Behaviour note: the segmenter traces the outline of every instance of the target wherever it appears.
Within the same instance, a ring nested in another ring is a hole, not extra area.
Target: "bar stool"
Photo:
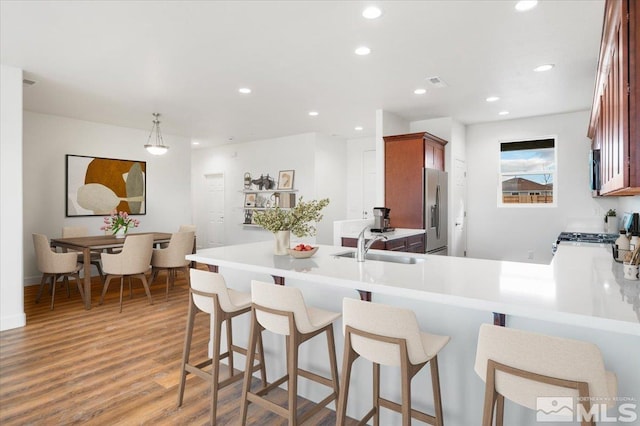
[[[255,393],[250,391],[251,383],[251,373],[245,372],[241,409],[242,425],[246,424],[249,403],[255,403],[287,419],[290,426],[300,424],[315,414],[332,401],[337,399],[339,388],[333,329],[333,323],[341,314],[307,306],[299,289],[253,280],[252,285],[252,313],[248,365],[253,362],[254,349],[264,329],[285,336],[286,345],[287,373],[263,389]],[[298,364],[298,351],[301,344],[326,331],[331,375],[330,379],[300,368]],[[331,393],[314,407],[301,416],[297,415],[297,396],[298,375],[331,388]],[[266,393],[285,382],[288,382],[288,410],[264,398]]]
[[[437,355],[448,342],[450,337],[424,333],[419,330],[416,317],[413,311],[401,308],[353,299],[345,298],[343,302],[343,323],[345,338],[343,364],[340,394],[337,413],[337,425],[345,425],[346,409],[352,364],[360,355],[373,363],[373,408],[361,419],[359,424],[364,424],[373,417],[374,425],[378,426],[381,407],[402,413],[402,425],[411,425],[411,417],[430,424],[441,426],[443,422]],[[435,413],[435,417],[411,408],[411,380],[428,362],[430,365]],[[393,366],[400,366],[402,397],[402,404],[398,404],[380,396],[380,365]]]
[[[497,406],[495,415],[497,426],[503,426],[504,398],[508,399],[518,404],[537,411],[539,416],[545,416],[564,407],[541,406],[568,396],[574,402],[577,396],[586,413],[591,409],[589,399],[595,397],[598,401],[614,407],[616,403],[614,399],[617,393],[617,379],[614,373],[605,370],[602,356],[598,347],[592,343],[551,336],[487,324],[483,324],[480,328],[475,365],[475,372],[486,382],[483,419],[482,426],[491,426],[494,415],[494,405]],[[583,421],[582,425],[595,425],[594,421]],[[574,413],[574,403],[566,410]]]
[[[179,387],[178,408],[182,405],[187,373],[192,373],[201,378],[212,382],[211,424],[216,425],[218,391],[223,387],[241,380],[244,376],[243,372],[234,373],[233,353],[237,353],[247,356],[247,350],[233,344],[232,335],[232,318],[247,313],[251,310],[251,294],[228,289],[222,275],[206,271],[190,269],[190,300],[181,368],[181,375]],[[213,348],[212,358],[195,365],[188,362],[189,358],[195,315],[199,312],[204,312],[212,316],[212,323],[210,331]],[[254,365],[255,353],[255,344],[253,348],[254,354],[248,364],[249,375],[257,370],[261,370],[261,377],[264,387],[267,383],[262,340],[258,339],[258,364]],[[229,377],[220,382],[220,360],[228,358]],[[227,351],[221,354],[221,334],[222,324],[226,320]],[[210,372],[203,369],[209,365],[213,365]]]

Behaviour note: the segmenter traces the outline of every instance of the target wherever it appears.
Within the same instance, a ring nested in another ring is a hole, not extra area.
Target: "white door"
[[[460,257],[466,256],[467,244],[466,217],[466,201],[467,197],[466,190],[466,161],[459,159],[454,159],[454,187],[452,193],[452,203],[451,216],[454,220],[452,246],[450,251],[450,255]]]
[[[362,152],[362,192],[363,196],[362,203],[362,219],[369,219],[374,217],[372,215],[375,202],[376,193],[375,189],[376,177],[376,150],[367,150]]]
[[[220,173],[205,175],[206,181],[206,202],[207,220],[206,239],[207,247],[216,247],[225,245],[225,233],[224,220],[225,202],[224,175]]]

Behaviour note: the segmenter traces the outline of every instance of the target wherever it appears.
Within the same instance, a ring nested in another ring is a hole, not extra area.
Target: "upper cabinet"
[[[391,209],[391,223],[393,227],[416,229],[424,229],[424,206],[423,169],[428,168],[444,170],[444,147],[448,142],[428,133],[416,133],[384,137],[385,154],[385,206]]]
[[[588,135],[592,140],[592,148],[600,150],[601,164],[601,185],[600,194],[605,195],[635,195],[640,193],[640,75],[638,71],[640,58],[640,0],[606,0],[605,12],[595,91],[592,107]]]

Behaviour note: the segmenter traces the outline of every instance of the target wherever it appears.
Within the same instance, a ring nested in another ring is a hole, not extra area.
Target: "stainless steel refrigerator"
[[[426,252],[429,254],[448,255],[448,249],[447,245],[448,235],[447,182],[447,173],[442,171],[431,169],[424,169],[424,183],[423,187],[425,191],[425,210]]]

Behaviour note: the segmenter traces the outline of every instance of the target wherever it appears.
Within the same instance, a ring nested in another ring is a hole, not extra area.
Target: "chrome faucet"
[[[365,242],[365,236],[364,238],[365,233],[369,228],[367,225],[361,232],[358,237],[357,243],[356,258],[356,262],[364,262],[366,254],[373,244],[374,243],[379,240],[384,240],[385,242],[388,238],[384,235],[377,235],[371,239],[367,242]]]

